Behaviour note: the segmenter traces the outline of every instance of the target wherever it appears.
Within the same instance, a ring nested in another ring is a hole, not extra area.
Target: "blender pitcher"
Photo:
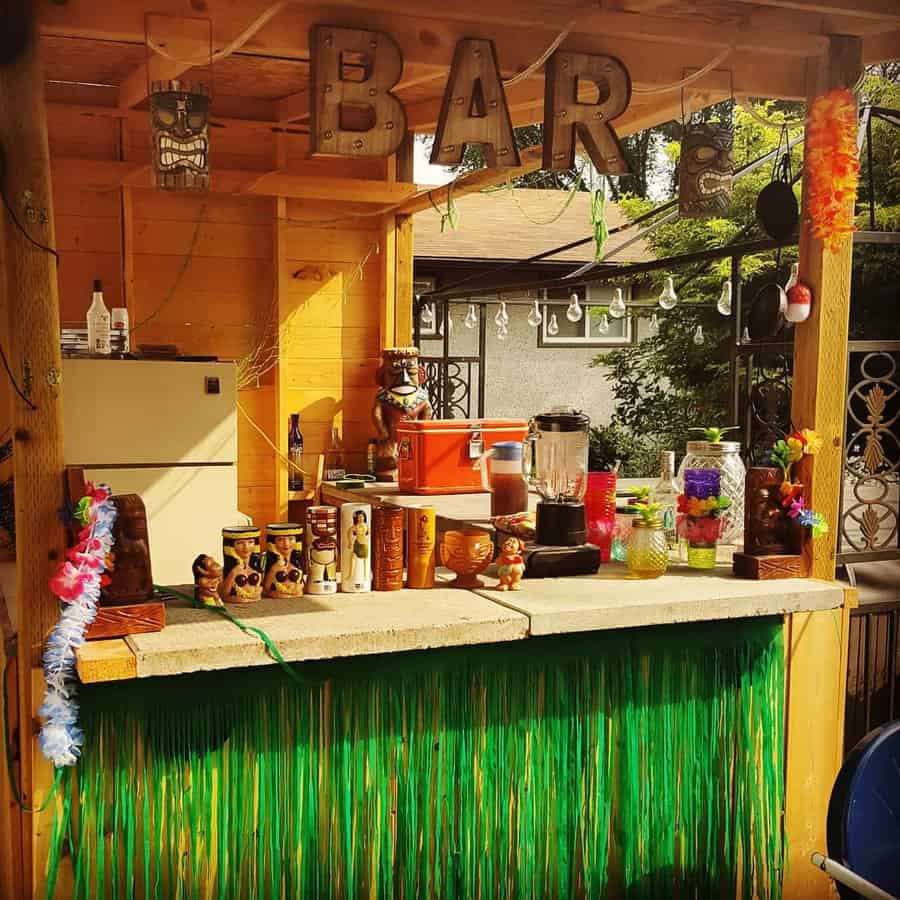
[[[527,441],[531,449],[530,482],[541,496],[536,513],[536,539],[539,544],[554,546],[576,546],[586,542],[586,533],[584,501],[587,485],[589,431],[590,423],[589,417],[579,411],[565,407],[553,407],[549,413],[538,415],[531,420]]]

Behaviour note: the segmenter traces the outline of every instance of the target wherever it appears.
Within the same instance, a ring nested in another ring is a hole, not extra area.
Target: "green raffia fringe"
[[[77,898],[124,897],[174,898],[481,897],[778,898],[783,864],[783,649],[781,620],[761,620],[544,638],[513,644],[365,658],[297,667],[306,684],[293,683],[276,667],[85,688],[83,698],[84,754],[57,806],[49,864],[52,891],[64,859]]]

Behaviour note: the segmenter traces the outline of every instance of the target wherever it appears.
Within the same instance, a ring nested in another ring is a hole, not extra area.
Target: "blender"
[[[536,540],[539,545],[571,547],[586,544],[586,528],[584,500],[587,486],[589,433],[590,421],[588,416],[572,408],[556,406],[547,413],[535,416],[530,422],[527,442],[531,449],[530,483],[541,496],[536,512]]]

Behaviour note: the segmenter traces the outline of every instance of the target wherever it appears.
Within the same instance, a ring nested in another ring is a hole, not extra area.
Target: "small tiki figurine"
[[[260,599],[262,592],[262,571],[260,547],[260,529],[252,526],[223,528],[224,575],[220,588],[220,598],[229,603],[251,603]]]
[[[263,584],[263,592],[265,597],[297,597],[303,594],[302,525],[287,523],[285,524],[271,524],[266,527],[267,541],[266,568]]]
[[[508,537],[502,542],[500,554],[497,559],[499,582],[497,589],[501,591],[517,591],[522,589],[521,583],[525,570],[525,565],[523,556],[524,544],[521,540],[515,537]]]
[[[207,554],[201,554],[193,561],[192,570],[194,581],[194,595],[195,605],[200,606],[220,607],[224,606],[219,594],[223,571],[217,560]]]
[[[138,494],[114,495],[111,499],[115,506],[117,514],[113,527],[113,546],[106,560],[106,576],[101,591],[100,601],[102,605],[128,604],[147,601],[153,598],[153,582],[150,557],[147,517],[143,501]]]
[[[376,395],[373,411],[373,419],[377,433],[376,475],[377,481],[392,482],[397,480],[398,453],[397,426],[402,419],[431,419],[434,414],[424,385],[424,370],[420,367],[417,347],[401,348],[388,348],[382,351],[382,364],[377,373],[376,380],[380,387]]]
[[[338,551],[337,530],[337,508],[329,506],[312,506],[307,509],[306,536],[307,560],[308,567],[306,586],[306,593],[312,595],[333,594],[337,592]]]

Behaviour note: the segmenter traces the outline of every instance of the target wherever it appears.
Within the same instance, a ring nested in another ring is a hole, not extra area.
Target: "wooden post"
[[[412,338],[413,294],[413,229],[412,216],[407,214],[388,214],[385,219],[383,248],[384,286],[385,295],[382,302],[381,327],[382,347],[410,345]],[[413,179],[414,135],[408,132],[395,157],[395,176],[397,181],[410,183]]]
[[[43,640],[58,616],[58,606],[48,588],[48,580],[64,552],[64,534],[58,511],[63,501],[63,455],[59,377],[61,368],[56,258],[31,241],[55,247],[43,81],[35,29],[26,49],[17,59],[0,69],[0,141],[6,156],[5,192],[8,203],[32,240],[27,239],[4,211],[5,269],[9,322],[7,354],[12,374],[28,400],[16,396],[13,406],[18,644],[18,689],[20,716],[21,791],[27,805],[40,805],[52,780],[52,769],[39,752],[32,727],[42,692],[42,679],[32,677],[39,662]],[[43,877],[52,808],[42,815],[23,815],[23,896],[37,896]]]
[[[842,448],[845,418],[852,248],[849,235],[837,252],[830,251],[810,233],[807,211],[807,184],[804,180],[799,247],[799,276],[813,290],[813,307],[809,320],[795,327],[795,346],[791,419],[796,427],[814,428],[823,440],[823,447],[816,457],[806,457],[800,468],[800,479],[806,486],[807,505],[825,516],[830,528],[827,534],[806,544],[805,557],[806,568],[812,576],[832,580],[835,574],[835,559],[840,520],[840,502],[842,471]],[[831,36],[827,55],[807,62],[807,103],[835,86],[852,87],[857,81],[862,65],[862,45],[859,37]]]

